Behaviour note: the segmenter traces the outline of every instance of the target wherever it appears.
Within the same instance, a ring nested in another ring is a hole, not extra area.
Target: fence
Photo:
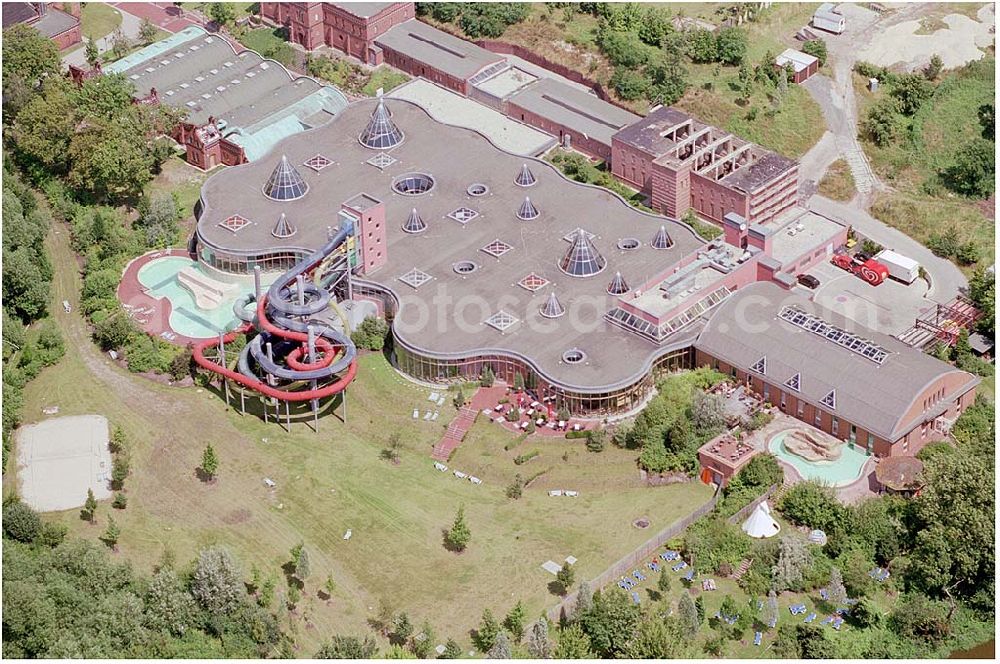
[[[714,509],[721,496],[721,492],[717,491],[712,497],[695,511],[679,521],[673,523],[663,529],[635,550],[621,559],[589,582],[591,589],[596,590],[617,579],[629,572],[643,561],[652,557],[655,551],[670,539],[677,536],[693,523]],[[559,604],[548,611],[548,618],[553,621],[558,621],[563,613],[569,614],[576,602],[577,593],[573,592],[566,596]]]

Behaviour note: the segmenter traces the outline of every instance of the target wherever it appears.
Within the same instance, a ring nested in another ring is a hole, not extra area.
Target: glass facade
[[[258,265],[263,272],[275,271],[286,271],[302,260],[307,256],[307,252],[285,251],[262,252],[258,254],[246,255],[229,254],[225,252],[218,251],[203,245],[199,247],[199,259],[206,264],[221,271],[238,274],[251,274]]]

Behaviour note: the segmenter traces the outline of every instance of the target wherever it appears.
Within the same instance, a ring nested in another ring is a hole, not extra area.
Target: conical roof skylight
[[[402,226],[402,231],[409,233],[420,233],[426,230],[427,226],[420,216],[415,208],[413,208],[407,219]]]
[[[272,235],[277,238],[287,238],[293,236],[297,231],[297,227],[287,220],[285,213],[281,213],[279,218],[271,232]]]
[[[543,317],[550,318],[557,318],[565,314],[565,309],[553,291],[545,303],[540,309],[540,312]]]
[[[606,267],[606,259],[598,252],[588,235],[583,229],[579,229],[576,235],[573,239],[572,244],[562,259],[559,264],[560,269],[572,277],[585,277],[597,274]]]
[[[372,149],[386,149],[394,147],[402,143],[404,136],[402,131],[398,129],[391,119],[391,114],[380,97],[378,103],[365,130],[360,134],[359,139],[362,145]]]
[[[516,214],[519,219],[526,221],[535,219],[539,217],[540,213],[532,203],[530,197],[526,197],[520,207]]]
[[[607,288],[607,292],[612,295],[621,295],[629,291],[629,287],[620,272],[616,272],[614,278]]]
[[[289,201],[299,199],[306,195],[309,187],[300,174],[290,162],[284,154],[281,160],[272,172],[263,188],[263,192],[269,199],[280,201]]]
[[[522,187],[529,187],[535,184],[537,180],[525,162],[515,179],[515,184]]]
[[[666,249],[673,246],[673,242],[666,230],[665,226],[661,225],[659,230],[651,242],[651,246],[656,249]]]

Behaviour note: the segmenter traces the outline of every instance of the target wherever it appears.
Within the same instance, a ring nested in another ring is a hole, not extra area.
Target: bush
[[[515,457],[514,462],[517,465],[521,465],[539,456],[541,451],[535,450],[531,451],[531,452]]]
[[[622,100],[631,101],[643,98],[647,93],[649,86],[649,81],[644,75],[635,69],[619,65],[616,69],[610,81],[611,86]]]
[[[29,543],[35,540],[42,528],[42,521],[34,510],[19,500],[14,500],[4,505],[2,515],[4,533],[9,537],[18,541]]]
[[[127,507],[128,500],[126,495],[118,491],[113,498],[112,507],[116,509],[123,510]]]
[[[899,133],[901,126],[899,118],[900,105],[897,99],[890,97],[884,97],[871,105],[861,123],[862,133],[877,146],[884,147],[892,143]]]
[[[719,56],[718,47],[715,35],[710,31],[706,29],[697,29],[689,33],[687,44],[689,57],[696,63],[707,63],[716,62]]]
[[[960,149],[956,155],[954,163],[941,173],[943,179],[948,187],[957,193],[970,197],[981,198],[987,198],[993,193],[995,186],[995,142],[984,138],[976,137]]]
[[[597,453],[602,452],[606,446],[607,434],[603,429],[593,429],[588,432],[586,447],[589,451]]]
[[[813,481],[799,483],[789,488],[782,499],[780,507],[783,514],[791,521],[797,525],[802,525],[830,532],[840,523],[844,516],[844,508],[837,500],[832,489]]]
[[[388,325],[384,320],[370,316],[365,319],[351,335],[352,340],[357,347],[362,349],[374,351],[379,351],[383,349],[387,335],[389,331]]]
[[[802,47],[802,51],[817,58],[821,66],[826,63],[827,55],[827,47],[825,42],[823,39],[807,40]]]
[[[741,64],[744,60],[748,46],[747,34],[742,29],[735,27],[727,27],[719,30],[716,39],[716,51],[717,59],[722,63],[735,66]]]
[[[693,558],[695,567],[699,573],[715,573],[721,564],[726,563],[732,566],[738,565],[750,550],[751,542],[737,525],[730,524],[723,518],[705,518],[694,523],[687,531],[684,548],[689,557]]]

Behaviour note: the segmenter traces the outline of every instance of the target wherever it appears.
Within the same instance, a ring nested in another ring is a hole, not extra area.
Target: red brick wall
[[[547,119],[519,106],[512,101],[508,101],[507,108],[507,115],[518,120],[547,132],[557,137],[561,143],[565,135],[570,135],[571,147],[592,157],[609,161],[612,157],[611,145],[599,141],[592,138],[586,138],[574,128],[565,126]]]
[[[467,81],[447,74],[423,63],[419,62],[392,49],[382,45],[385,61],[388,64],[414,76],[420,76],[465,96],[467,88]]]
[[[681,218],[691,206],[692,200],[692,178],[689,163],[679,164],[676,168],[662,163],[652,162],[651,193],[651,201],[654,209],[674,218]]]
[[[81,28],[79,24],[62,33],[53,37],[52,40],[54,42],[58,49],[62,50],[67,48],[82,41]]]
[[[734,212],[744,217],[751,223],[755,222],[749,212],[749,197],[736,190],[727,187],[707,177],[691,173],[691,188],[690,205],[702,215],[720,224],[725,213]]]
[[[653,190],[653,175],[654,171],[653,156],[632,146],[612,138],[612,152],[611,160],[612,172],[615,176],[634,187],[649,195]]]
[[[796,203],[798,195],[798,163],[796,165],[766,187],[749,196],[749,220],[753,223],[765,223],[778,216]]]

